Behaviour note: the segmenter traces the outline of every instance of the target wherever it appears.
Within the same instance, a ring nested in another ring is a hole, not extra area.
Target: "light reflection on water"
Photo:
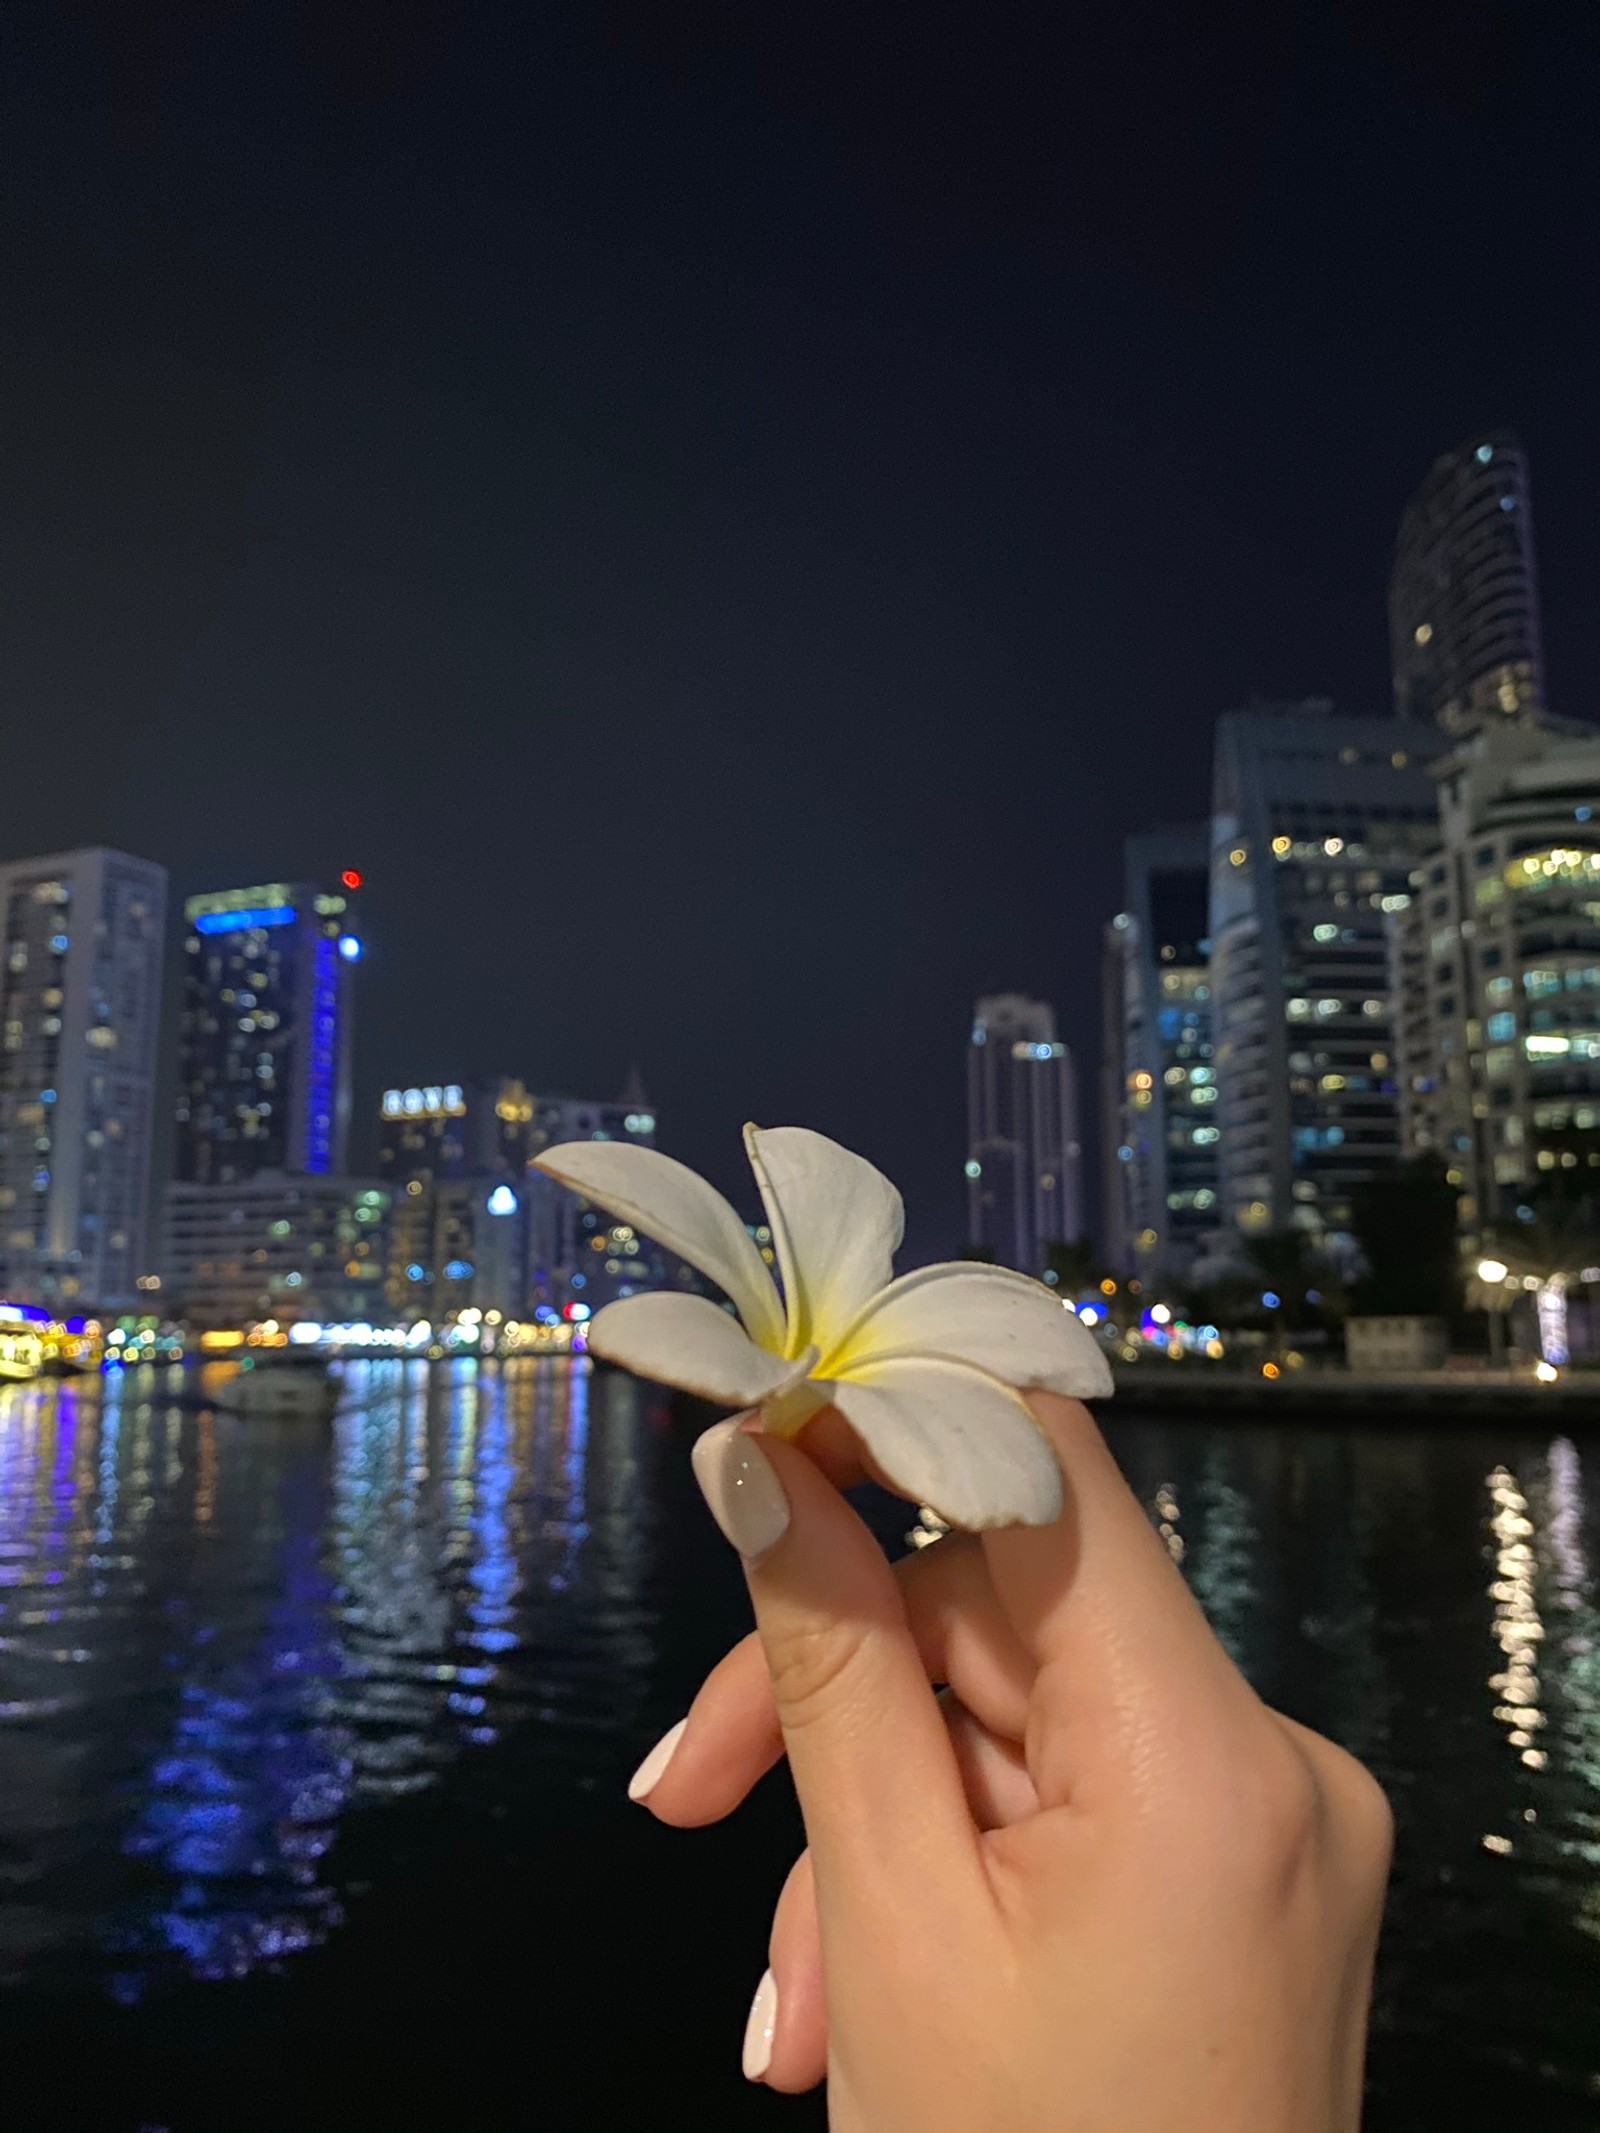
[[[353,1872],[387,1874],[408,1800],[470,1803],[482,1829],[573,1831],[584,1813],[628,1815],[621,1783],[705,1663],[745,1628],[742,1590],[687,1476],[687,1432],[668,1433],[659,1396],[628,1378],[549,1358],[507,1365],[352,1364],[335,1427],[242,1421],[199,1405],[192,1373],[0,1389],[0,1980],[153,2005],[150,1983],[308,1971],[297,1951],[358,1939]],[[1123,1412],[1112,1418],[1111,1443],[1226,1644],[1269,1700],[1350,1746],[1373,1766],[1395,1801],[1399,1837],[1374,2024],[1372,2128],[1600,2125],[1600,1441],[1442,1421],[1407,1429],[1203,1428]],[[706,1891],[708,1931],[724,1896]]]
[[[640,1590],[651,1510],[641,1488],[643,1388],[610,1374],[594,1390],[586,1363],[533,1359],[493,1371],[466,1359],[443,1371],[400,1361],[351,1364],[335,1426],[240,1420],[173,1397],[186,1381],[147,1373],[10,1388],[0,1395],[0,1755],[0,1971],[23,1975],[49,1961],[102,1959],[112,1991],[132,1999],[153,1968],[177,1967],[204,1978],[239,1976],[323,1940],[342,1920],[341,1898],[324,1865],[342,1816],[433,1785],[453,1764],[526,1720],[560,1729],[555,1760],[583,1762],[585,1738],[630,1729],[649,1675],[654,1617]]]

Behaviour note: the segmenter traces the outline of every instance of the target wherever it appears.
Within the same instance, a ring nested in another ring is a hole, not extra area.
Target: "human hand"
[[[694,1468],[725,1532],[743,1554],[758,1627],[712,1671],[684,1722],[646,1760],[630,1789],[665,1822],[692,1827],[724,1817],[786,1751],[810,1842],[782,1892],[746,2041],[746,2072],[791,2092],[828,2078],[833,2133],[1352,2133],[1359,2122],[1366,2018],[1392,1829],[1386,1800],[1367,1772],[1341,1749],[1264,1706],[1218,1643],[1082,1405],[1048,1394],[1028,1395],[1066,1476],[1066,1509],[1054,1526],[948,1536],[893,1568],[836,1487],[861,1475],[838,1416],[819,1417],[796,1448],[731,1421],[704,1433]]]

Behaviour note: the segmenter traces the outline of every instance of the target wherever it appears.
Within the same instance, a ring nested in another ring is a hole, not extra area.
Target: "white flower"
[[[706,1298],[656,1292],[622,1299],[598,1312],[589,1330],[589,1348],[607,1360],[727,1405],[759,1408],[764,1430],[791,1438],[824,1406],[838,1407],[884,1476],[911,1500],[929,1505],[949,1524],[971,1529],[1051,1522],[1061,1512],[1061,1478],[1052,1450],[1017,1389],[1036,1386],[1079,1397],[1109,1394],[1113,1384],[1104,1355],[1074,1313],[1037,1281],[1007,1269],[971,1262],[931,1265],[893,1280],[891,1259],[903,1233],[903,1207],[897,1190],[868,1162],[809,1129],[745,1127],[745,1142],[771,1228],[783,1294],[736,1210],[697,1174],[657,1151],[629,1143],[590,1141],[562,1144],[537,1158],[538,1167],[686,1260],[726,1292],[739,1319]]]

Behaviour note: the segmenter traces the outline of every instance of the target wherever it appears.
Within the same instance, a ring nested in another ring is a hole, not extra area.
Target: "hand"
[[[725,1422],[696,1444],[695,1472],[745,1562],[758,1628],[712,1671],[679,1732],[642,1765],[633,1789],[663,1821],[687,1827],[720,1819],[786,1751],[810,1839],[781,1896],[746,2044],[746,2072],[786,2091],[828,2080],[834,2133],[1350,2133],[1359,2124],[1365,2027],[1392,1827],[1383,1793],[1352,1757],[1262,1704],[1220,1646],[1081,1405],[1044,1393],[1028,1396],[1066,1475],[1066,1508],[1055,1526],[946,1537],[893,1568],[835,1486],[861,1474],[839,1416],[818,1418],[797,1448]]]

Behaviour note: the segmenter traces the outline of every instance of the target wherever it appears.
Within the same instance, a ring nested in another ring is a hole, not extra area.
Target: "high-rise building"
[[[1404,720],[1435,723],[1459,733],[1478,719],[1521,716],[1544,708],[1543,658],[1526,456],[1514,435],[1498,431],[1474,437],[1439,458],[1404,512],[1395,549],[1389,595],[1391,661],[1397,713]]]
[[[1081,1149],[1074,1064],[1067,1048],[1057,1037],[1054,1011],[1048,1004],[1012,992],[978,999],[968,1046],[968,1242],[993,1253],[1000,1262],[1034,1275],[1043,1272],[1047,1247],[1053,1240],[1074,1241],[1082,1234]]]
[[[1324,701],[1227,713],[1219,723],[1215,756],[1210,900],[1211,978],[1220,1208],[1225,1226],[1249,1231],[1298,1226],[1342,1256],[1351,1249],[1351,1188],[1401,1153],[1401,1123],[1387,918],[1410,898],[1412,870],[1437,838],[1436,796],[1426,763],[1449,744],[1438,730],[1416,723],[1335,716]]]
[[[478,1076],[461,1082],[386,1089],[379,1103],[379,1173],[381,1178],[400,1180],[424,1175],[434,1177],[521,1176],[531,1153],[535,1099],[518,1078]]]
[[[1600,733],[1573,722],[1484,720],[1433,766],[1440,797],[1439,831],[1413,874],[1411,900],[1393,924],[1400,1013],[1398,1048],[1407,1149],[1443,1154],[1460,1189],[1459,1216],[1467,1233],[1508,1222],[1539,1180],[1558,1169],[1600,1170]]]
[[[562,1309],[572,1302],[596,1311],[614,1299],[648,1289],[693,1285],[692,1272],[653,1241],[531,1167],[526,1174],[531,1294],[537,1306]],[[530,1157],[568,1141],[592,1139],[621,1141],[654,1147],[658,1118],[635,1072],[621,1098],[611,1103],[541,1095],[534,1098],[529,1147]]]
[[[337,889],[308,884],[272,883],[192,897],[187,903],[175,1177],[185,1184],[230,1185],[264,1172],[336,1175],[344,1169],[350,1105],[351,979],[363,948],[351,922],[351,900],[360,878],[351,872]]]
[[[90,848],[0,865],[0,918],[3,922],[0,1076],[0,1292],[19,1300],[116,1308],[132,1303],[144,1260],[166,890],[164,869],[113,849]]]
[[[379,1323],[387,1317],[383,1289],[390,1190],[363,1180],[261,1172],[223,1187],[176,1182],[169,1186],[166,1210],[166,1285],[171,1305],[201,1328],[241,1327],[271,1317],[283,1325],[303,1321],[338,1324]]]
[[[528,1194],[523,1179],[531,1152],[536,1100],[518,1079],[501,1077],[387,1089],[380,1098],[379,1176],[393,1192],[386,1294],[392,1313],[438,1320],[471,1306],[515,1316],[527,1303]]]
[[[1106,1256],[1113,1266],[1146,1277],[1187,1274],[1205,1235],[1219,1228],[1217,1090],[1211,1033],[1208,915],[1209,829],[1204,823],[1168,833],[1132,836],[1124,847],[1124,907],[1108,926],[1105,939],[1102,1101],[1103,1185]]]

